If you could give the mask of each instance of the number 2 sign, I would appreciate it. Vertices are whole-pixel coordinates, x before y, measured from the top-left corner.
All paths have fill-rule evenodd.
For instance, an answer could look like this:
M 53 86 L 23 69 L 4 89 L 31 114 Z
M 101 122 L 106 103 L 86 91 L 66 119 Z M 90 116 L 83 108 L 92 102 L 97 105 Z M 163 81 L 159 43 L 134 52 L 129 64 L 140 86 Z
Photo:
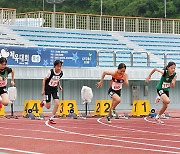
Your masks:
M 112 104 L 112 101 L 110 100 L 97 100 L 96 103 L 94 111 L 94 115 L 99 116 L 103 116 L 107 115 Z

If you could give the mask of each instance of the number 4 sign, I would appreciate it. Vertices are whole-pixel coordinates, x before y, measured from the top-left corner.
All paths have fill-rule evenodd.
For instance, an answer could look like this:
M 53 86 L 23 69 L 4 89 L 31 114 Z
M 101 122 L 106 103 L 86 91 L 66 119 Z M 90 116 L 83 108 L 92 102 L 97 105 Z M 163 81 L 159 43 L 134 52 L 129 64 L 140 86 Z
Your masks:
M 28 112 L 29 109 L 33 111 L 31 112 L 35 115 L 33 116 L 38 116 L 36 117 L 41 116 L 39 115 L 43 113 L 42 107 L 40 107 L 40 100 L 26 100 L 24 103 L 23 116 L 27 116 L 25 115 L 29 113 Z

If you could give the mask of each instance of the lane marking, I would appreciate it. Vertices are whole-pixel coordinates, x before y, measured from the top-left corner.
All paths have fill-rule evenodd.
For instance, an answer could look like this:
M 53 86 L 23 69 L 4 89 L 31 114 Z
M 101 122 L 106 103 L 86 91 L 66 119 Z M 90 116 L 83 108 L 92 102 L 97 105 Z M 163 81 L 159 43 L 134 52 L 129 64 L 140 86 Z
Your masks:
M 10 151 L 23 153 L 34 154 L 44 154 L 42 153 L 34 152 L 21 150 L 14 149 L 8 148 L 0 147 L 0 150 L 3 150 Z
M 152 131 L 140 130 L 136 129 L 138 130 L 132 128 L 128 128 L 117 126 L 111 124 L 107 124 L 100 121 L 102 118 L 100 118 L 96 120 L 98 121 L 98 122 L 103 125 L 116 128 L 120 128 L 125 130 L 129 130 L 133 132 L 149 133 L 153 134 L 164 135 L 169 136 L 180 137 L 180 135 L 173 134 L 163 133 L 154 132 Z
M 89 142 L 82 142 L 78 141 L 66 140 L 53 139 L 47 138 L 49 139 L 45 138 L 37 138 L 25 136 L 21 136 L 7 135 L 0 134 L 0 136 L 3 136 L 17 138 L 22 138 L 29 139 L 40 140 L 42 143 L 42 140 L 49 141 L 64 142 L 68 143 L 81 144 L 92 145 L 96 146 L 109 147 L 120 148 L 133 149 L 138 150 L 151 151 L 165 153 L 179 154 L 179 152 L 175 152 L 163 150 L 149 149 L 137 148 L 120 146 L 120 145 L 104 144 L 98 144 L 97 142 L 97 144 Z M 41 154 L 43 153 L 39 153 L 35 152 L 37 153 L 32 153 L 35 154 Z
M 170 124 L 163 123 L 165 124 L 160 124 L 162 125 L 172 127 L 177 128 L 180 128 L 180 126 L 168 125 Z M 154 122 L 147 119 L 149 118 L 145 117 L 144 120 L 150 123 L 157 124 L 159 123 L 155 122 Z M 178 122 L 177 124 L 179 124 Z M 177 129 L 179 130 L 180 130 L 180 129 Z M 171 128 L 171 129 L 172 129 L 173 128 Z
M 136 142 L 123 140 L 116 139 L 104 137 L 94 135 L 88 134 L 84 134 L 76 132 L 73 132 L 69 131 L 54 127 L 54 126 L 48 124 L 48 121 L 45 122 L 46 126 L 47 126 L 53 129 L 69 133 L 69 134 L 78 135 L 89 137 L 108 140 L 114 141 L 123 142 L 134 144 L 145 145 L 156 147 L 168 148 L 173 149 L 180 150 L 180 148 L 174 147 L 165 146 L 161 145 L 148 144 L 140 142 Z M 124 147 L 126 146 L 119 146 L 122 148 L 134 149 L 143 150 L 151 151 L 162 152 L 166 152 L 163 150 L 151 149 L 147 148 L 149 149 L 145 148 L 140 148 L 128 146 Z M 173 153 L 173 151 L 169 151 L 167 152 Z

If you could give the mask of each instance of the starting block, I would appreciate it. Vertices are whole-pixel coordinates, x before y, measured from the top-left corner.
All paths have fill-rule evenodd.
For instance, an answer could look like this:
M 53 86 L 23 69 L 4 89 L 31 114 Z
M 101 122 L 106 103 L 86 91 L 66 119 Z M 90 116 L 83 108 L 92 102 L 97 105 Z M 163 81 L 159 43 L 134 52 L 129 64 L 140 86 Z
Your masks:
M 75 100 L 61 100 L 59 105 L 58 112 L 58 116 L 63 117 L 72 117 L 72 116 L 74 117 L 78 115 L 78 110 L 77 105 Z
M 149 115 L 150 111 L 150 105 L 149 100 L 135 100 L 134 99 L 132 108 L 131 112 L 131 116 L 137 116 L 137 117 L 141 116 L 145 116 Z
M 3 116 L 4 118 L 5 114 L 4 105 L 2 105 L 2 107 L 0 109 L 0 116 Z
M 114 117 L 111 113 L 111 117 L 110 115 L 111 118 L 120 119 L 129 119 L 129 115 L 125 113 L 122 115 L 118 115 L 117 111 Z
M 94 115 L 97 116 L 106 116 L 108 113 L 112 104 L 112 101 L 110 100 L 96 100 L 96 103 L 94 111 Z
M 44 120 L 43 110 L 41 106 L 40 108 L 40 100 L 26 100 L 24 104 L 23 115 L 23 117 L 32 119 L 32 120 L 37 119 L 41 119 L 43 118 Z

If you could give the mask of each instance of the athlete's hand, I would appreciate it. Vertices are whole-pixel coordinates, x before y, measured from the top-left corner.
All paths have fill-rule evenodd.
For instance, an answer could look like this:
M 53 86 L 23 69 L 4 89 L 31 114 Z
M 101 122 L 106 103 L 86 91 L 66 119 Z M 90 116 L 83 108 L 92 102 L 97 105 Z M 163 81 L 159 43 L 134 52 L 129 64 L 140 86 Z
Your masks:
M 11 85 L 14 86 L 15 86 L 15 85 L 14 81 L 11 81 Z
M 149 75 L 145 80 L 145 82 L 147 82 L 148 83 L 151 77 Z
M 96 87 L 98 88 L 102 87 L 103 83 L 101 80 L 100 82 L 96 83 Z
M 42 95 L 42 97 L 45 93 L 45 92 L 43 89 L 41 93 Z
M 60 85 L 59 87 L 59 88 L 62 93 L 63 89 Z

